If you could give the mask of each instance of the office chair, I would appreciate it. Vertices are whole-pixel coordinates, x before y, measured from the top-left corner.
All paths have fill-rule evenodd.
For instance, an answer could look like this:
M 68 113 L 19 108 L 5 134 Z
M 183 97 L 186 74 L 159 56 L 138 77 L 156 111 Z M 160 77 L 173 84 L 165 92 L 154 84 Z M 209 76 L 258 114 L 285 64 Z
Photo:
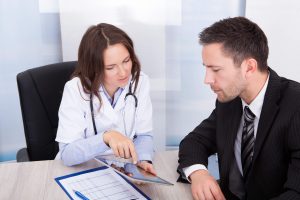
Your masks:
M 77 63 L 75 60 L 70 62 L 65 62 L 53 64 L 27 70 L 18 74 L 17 77 L 17 82 L 22 116 L 25 136 L 27 148 L 23 148 L 17 152 L 17 162 L 28 161 L 47 160 L 54 159 L 58 151 L 58 143 L 55 141 L 58 124 L 58 111 L 60 104 L 65 83 L 69 80 L 71 75 L 74 70 Z

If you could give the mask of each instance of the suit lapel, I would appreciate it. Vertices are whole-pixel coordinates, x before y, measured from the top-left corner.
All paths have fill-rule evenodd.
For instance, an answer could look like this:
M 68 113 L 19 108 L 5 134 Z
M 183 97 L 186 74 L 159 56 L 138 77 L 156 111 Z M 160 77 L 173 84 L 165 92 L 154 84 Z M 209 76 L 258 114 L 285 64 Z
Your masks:
M 234 148 L 235 140 L 237 136 L 237 132 L 239 127 L 240 121 L 242 114 L 242 104 L 240 98 L 236 98 L 231 104 L 233 104 L 228 107 L 226 106 L 223 107 L 227 110 L 222 111 L 223 115 L 221 119 L 224 122 L 221 124 L 225 125 L 221 129 L 221 133 L 223 136 L 223 140 L 227 141 L 226 142 L 224 146 L 224 150 L 223 163 L 224 168 L 221 173 L 225 173 L 223 174 L 228 185 L 229 178 L 228 180 L 228 177 L 230 168 L 233 161 L 235 162 L 234 155 Z
M 253 164 L 255 165 L 255 161 L 258 156 L 263 145 L 265 140 L 269 133 L 269 129 L 270 129 L 272 125 L 276 115 L 279 109 L 277 102 L 279 100 L 280 96 L 280 79 L 279 77 L 273 70 L 269 69 L 270 70 L 270 74 L 268 86 L 266 92 L 264 99 L 263 105 L 257 131 L 254 150 L 253 160 Z

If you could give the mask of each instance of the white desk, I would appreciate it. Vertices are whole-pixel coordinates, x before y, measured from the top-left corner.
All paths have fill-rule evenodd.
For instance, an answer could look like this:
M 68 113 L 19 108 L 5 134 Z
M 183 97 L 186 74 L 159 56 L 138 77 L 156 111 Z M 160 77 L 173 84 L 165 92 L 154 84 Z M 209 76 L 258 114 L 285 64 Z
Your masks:
M 17 163 L 10 163 L 0 164 L 0 199 L 11 200 L 28 199 L 33 200 L 37 199 L 39 200 L 43 199 L 48 200 L 58 199 L 61 200 L 68 199 L 67 196 L 54 180 L 56 177 L 84 170 L 100 166 L 100 164 L 93 160 L 83 164 L 73 167 L 67 167 L 62 164 L 61 161 L 53 160 L 48 161 L 41 161 Z M 162 152 L 156 152 L 154 159 L 154 165 L 158 175 L 174 184 L 174 186 L 167 186 L 155 184 L 150 184 L 139 186 L 137 187 L 139 188 L 152 199 L 171 200 L 177 199 L 182 200 L 192 199 L 190 185 L 176 182 L 178 175 L 176 171 L 177 165 L 178 151 L 166 151 Z

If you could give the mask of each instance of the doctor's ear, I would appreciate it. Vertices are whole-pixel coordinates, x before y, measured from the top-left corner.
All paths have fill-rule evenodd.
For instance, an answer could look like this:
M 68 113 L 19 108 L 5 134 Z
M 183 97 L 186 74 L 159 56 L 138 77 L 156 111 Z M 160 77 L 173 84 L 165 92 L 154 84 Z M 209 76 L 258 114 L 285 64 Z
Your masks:
M 258 69 L 258 65 L 256 60 L 253 58 L 249 58 L 245 59 L 242 63 L 242 64 L 245 69 L 245 74 L 246 78 L 250 77 L 251 76 L 255 73 L 256 73 Z

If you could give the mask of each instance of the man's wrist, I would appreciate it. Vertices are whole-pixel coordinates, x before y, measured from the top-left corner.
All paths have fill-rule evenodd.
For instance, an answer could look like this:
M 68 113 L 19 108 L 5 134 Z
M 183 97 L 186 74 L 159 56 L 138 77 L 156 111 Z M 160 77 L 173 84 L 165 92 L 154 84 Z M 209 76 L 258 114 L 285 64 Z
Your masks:
M 209 174 L 208 170 L 202 169 L 198 169 L 200 170 L 197 170 L 191 173 L 189 177 L 188 177 L 191 181 L 192 183 L 193 179 L 194 178 L 195 178 L 199 176 L 205 175 L 209 175 Z
M 182 169 L 183 173 L 184 173 L 185 177 L 189 182 L 190 180 L 189 176 L 194 172 L 198 170 L 207 170 L 206 166 L 201 164 L 196 164 L 192 165 L 188 167 Z

